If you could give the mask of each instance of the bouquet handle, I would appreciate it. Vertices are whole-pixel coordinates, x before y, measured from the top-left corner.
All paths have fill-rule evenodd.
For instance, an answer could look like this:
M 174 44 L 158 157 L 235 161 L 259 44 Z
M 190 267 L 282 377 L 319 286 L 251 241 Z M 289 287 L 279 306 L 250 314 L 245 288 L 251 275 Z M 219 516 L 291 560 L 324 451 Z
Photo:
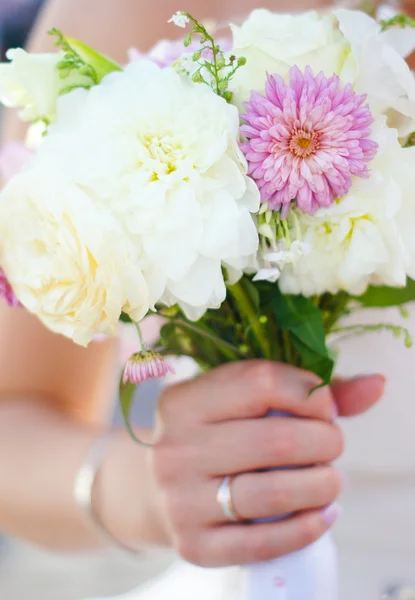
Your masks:
M 273 560 L 249 565 L 243 568 L 243 575 L 242 600 L 339 600 L 337 564 L 337 551 L 331 533 L 327 532 L 318 540 L 309 546 L 301 550 Z M 267 416 L 280 416 L 283 414 L 273 411 Z
M 337 572 L 337 555 L 335 546 L 330 532 L 326 534 L 311 545 L 297 552 L 266 562 L 253 564 L 243 568 L 243 592 L 241 600 L 337 600 L 339 596 Z

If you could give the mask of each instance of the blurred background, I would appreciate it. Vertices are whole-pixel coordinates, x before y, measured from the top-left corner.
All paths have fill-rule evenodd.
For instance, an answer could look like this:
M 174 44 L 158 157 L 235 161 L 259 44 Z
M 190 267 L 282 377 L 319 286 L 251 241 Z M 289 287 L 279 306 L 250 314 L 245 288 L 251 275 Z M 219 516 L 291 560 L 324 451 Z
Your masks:
M 415 600 L 414 586 L 415 576 L 413 565 L 415 531 L 412 520 L 403 516 L 413 514 L 413 503 L 415 496 L 415 482 L 413 476 L 400 478 L 399 474 L 367 473 L 359 470 L 362 455 L 371 453 L 369 441 L 366 447 L 356 447 L 354 465 L 343 501 L 347 517 L 339 525 L 337 533 L 340 544 L 343 600 L 379 600 L 384 597 L 393 600 Z M 80 600 L 95 596 L 110 597 L 132 589 L 144 580 L 156 575 L 171 563 L 170 553 L 157 553 L 157 557 L 149 553 L 137 560 L 121 555 L 114 550 L 98 554 L 66 555 L 51 554 L 29 546 L 19 541 L 6 538 L 0 534 L 0 600 Z M 0 0 L 0 56 L 3 61 L 8 48 L 23 46 L 33 23 L 42 7 L 43 0 Z M 159 390 L 158 384 L 150 383 L 142 387 L 132 415 L 133 423 L 150 425 Z M 380 356 L 374 356 L 372 360 L 374 369 L 383 366 L 387 372 L 388 365 L 382 365 Z M 113 423 L 122 422 L 115 398 Z M 394 442 L 384 435 L 386 453 Z M 370 430 L 358 439 L 368 439 L 376 433 Z M 391 505 L 400 506 L 395 515 L 390 515 Z M 410 589 L 400 587 L 403 580 L 410 583 Z M 373 348 L 367 346 L 367 356 L 373 355 Z M 410 368 L 409 354 L 405 368 Z M 386 413 L 383 422 L 390 423 Z M 362 422 L 362 427 L 367 427 L 367 423 Z
M 6 50 L 11 47 L 18 47 L 23 45 L 33 23 L 43 3 L 43 0 L 0 0 L 0 49 L 1 59 L 4 60 Z

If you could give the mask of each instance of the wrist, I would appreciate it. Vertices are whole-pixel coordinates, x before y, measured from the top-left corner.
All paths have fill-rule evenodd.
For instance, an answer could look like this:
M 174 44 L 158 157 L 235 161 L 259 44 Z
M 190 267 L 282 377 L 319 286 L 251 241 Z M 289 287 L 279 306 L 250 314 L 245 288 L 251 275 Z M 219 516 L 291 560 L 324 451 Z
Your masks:
M 149 546 L 170 546 L 171 542 L 160 489 L 156 483 L 151 466 L 150 448 L 141 447 L 131 439 L 126 431 L 120 430 L 116 435 L 106 458 L 97 477 L 93 498 L 94 507 L 102 521 L 111 533 L 124 544 L 133 548 L 139 548 Z M 145 439 L 149 439 L 149 432 L 142 431 L 136 434 Z

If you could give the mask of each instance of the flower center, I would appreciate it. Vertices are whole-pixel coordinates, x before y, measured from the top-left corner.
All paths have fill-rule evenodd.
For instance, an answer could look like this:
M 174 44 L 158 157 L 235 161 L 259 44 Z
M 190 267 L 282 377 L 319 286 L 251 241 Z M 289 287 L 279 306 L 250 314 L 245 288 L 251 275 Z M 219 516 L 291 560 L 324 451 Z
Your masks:
M 152 180 L 158 180 L 161 176 L 171 174 L 177 170 L 177 163 L 184 159 L 183 148 L 172 135 L 168 134 L 161 136 L 154 136 L 149 134 L 142 137 L 142 141 L 147 153 L 147 160 L 149 159 L 152 165 L 153 171 Z
M 293 129 L 291 135 L 291 139 L 289 145 L 290 151 L 296 156 L 300 158 L 304 158 L 309 156 L 313 153 L 317 151 L 319 147 L 319 133 L 314 131 L 309 132 L 301 129 Z

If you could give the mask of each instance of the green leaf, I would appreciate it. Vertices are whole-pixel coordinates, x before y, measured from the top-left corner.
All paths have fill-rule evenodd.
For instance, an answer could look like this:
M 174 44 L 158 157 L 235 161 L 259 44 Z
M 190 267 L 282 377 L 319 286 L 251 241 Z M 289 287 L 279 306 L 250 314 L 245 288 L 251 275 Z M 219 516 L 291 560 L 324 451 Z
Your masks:
M 127 430 L 129 434 L 133 441 L 141 446 L 147 447 L 151 447 L 153 445 L 144 442 L 137 437 L 134 432 L 130 422 L 130 416 L 131 408 L 133 404 L 136 388 L 138 387 L 129 382 L 125 386 L 122 382 L 122 375 L 121 377 L 119 387 L 119 393 L 121 409 L 124 422 Z
M 98 81 L 98 83 L 108 74 L 115 71 L 122 71 L 122 67 L 117 63 L 113 61 L 109 58 L 101 54 L 84 43 L 73 38 L 65 36 L 64 39 L 76 52 L 81 59 L 87 64 L 91 65 L 96 73 Z
M 302 341 L 318 352 L 327 353 L 325 342 L 325 333 L 324 326 L 320 310 L 307 298 L 302 296 L 284 295 L 278 290 L 273 301 L 275 314 L 278 322 L 282 329 L 291 332 Z
M 326 339 L 322 313 L 309 299 L 302 296 L 283 295 L 280 291 L 276 285 L 272 304 L 275 319 L 282 330 L 290 333 L 292 344 L 300 356 L 300 367 L 311 371 L 320 377 L 325 384 L 330 383 L 334 367 L 334 362 L 326 345 Z
M 400 306 L 415 300 L 415 281 L 408 278 L 406 286 L 402 288 L 398 288 L 383 286 L 372 286 L 361 296 L 355 298 L 359 303 L 366 307 L 375 307 L 382 308 L 396 306 Z
M 321 377 L 324 383 L 328 384 L 331 381 L 335 364 L 334 360 L 329 356 L 324 356 L 314 351 L 295 336 L 293 336 L 293 345 L 301 357 L 301 367 L 306 370 L 310 371 Z
M 139 443 L 139 441 L 136 437 L 132 429 L 130 422 L 130 414 L 131 408 L 133 403 L 136 386 L 129 382 L 125 386 L 122 382 L 122 378 L 121 376 L 119 391 L 120 402 L 123 419 L 129 434 L 133 440 Z
M 260 314 L 260 302 L 261 298 L 260 296 L 260 292 L 257 286 L 247 277 L 243 277 L 240 281 L 241 286 L 242 285 L 245 292 L 248 296 L 255 310 L 258 315 Z
M 124 323 L 132 323 L 132 321 L 131 319 L 126 313 L 122 312 L 119 318 L 120 321 Z

